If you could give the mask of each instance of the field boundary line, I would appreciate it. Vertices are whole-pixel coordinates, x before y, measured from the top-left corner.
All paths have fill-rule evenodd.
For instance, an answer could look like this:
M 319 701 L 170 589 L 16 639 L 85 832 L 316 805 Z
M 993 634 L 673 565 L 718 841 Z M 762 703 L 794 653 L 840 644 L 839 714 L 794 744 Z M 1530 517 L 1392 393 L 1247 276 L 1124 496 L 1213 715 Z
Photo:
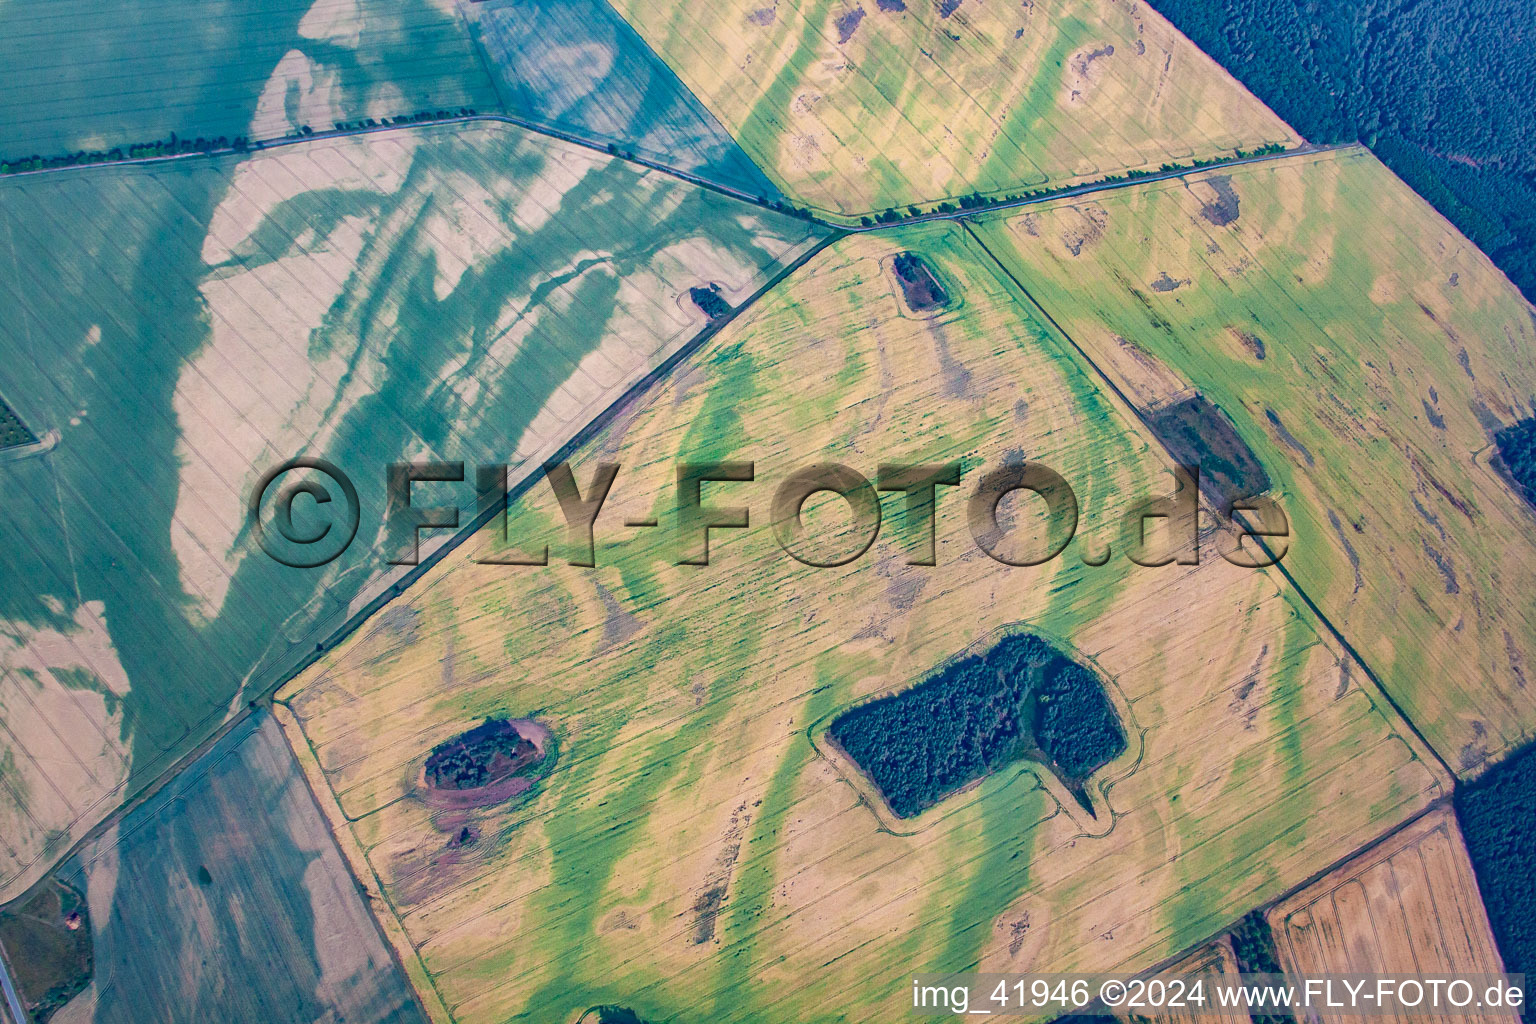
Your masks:
M 1399 822 L 1390 826 L 1380 835 L 1331 862 L 1316 872 L 1270 899 L 1256 905 L 1215 932 L 1193 943 L 1175 955 L 1166 958 L 1139 972 L 1138 977 L 1166 971 L 1195 950 L 1221 940 L 1230 934 L 1248 913 L 1259 912 L 1266 915 L 1271 909 L 1360 857 L 1376 849 L 1451 802 L 1452 796 L 1447 794 L 1432 801 Z
M 1454 789 L 1458 776 L 1438 750 L 1430 743 L 1417 726 L 1387 690 L 1376 672 L 1292 575 L 1281 559 L 1275 559 L 1273 565 L 1325 629 L 1360 666 L 1373 685 L 1377 693 L 1411 734 L 1447 775 L 1447 791 Z M 1057 321 L 1016 275 L 1004 264 L 967 221 L 961 224 L 970 237 L 1058 334 L 1067 341 L 1082 360 L 1131 413 L 1153 441 L 1171 458 L 1177 459 L 1160 439 L 1143 413 L 1077 341 Z M 1265 554 L 1274 555 L 1262 537 L 1255 537 Z
M 218 724 L 210 734 L 181 755 L 172 758 L 137 794 L 120 804 L 56 856 L 39 877 L 0 907 L 23 900 L 61 865 L 150 798 L 255 712 L 273 703 L 275 694 L 342 642 L 497 516 L 496 508 L 478 514 L 464 526 L 421 554 L 420 561 L 315 641 L 315 645 L 286 668 L 275 670 L 271 681 L 246 698 L 244 707 Z M 848 233 L 833 228 L 771 274 L 760 287 L 729 312 L 686 339 L 652 367 L 635 378 L 558 447 L 535 458 L 521 478 L 509 484 L 507 502 L 518 499 L 542 479 L 541 466 L 567 459 L 609 424 L 629 405 L 644 395 L 778 285 Z M 194 725 L 201 725 L 224 713 L 221 707 Z
M 897 220 L 871 224 L 857 223 L 860 215 L 837 213 L 807 204 L 800 206 L 788 196 L 779 208 L 757 195 L 619 148 L 617 143 L 601 144 L 562 130 L 506 113 L 476 113 L 436 119 L 327 130 L 266 140 L 253 140 L 242 150 L 232 146 L 210 151 L 133 158 L 8 172 L 0 180 L 112 167 L 152 165 L 234 155 L 246 156 L 305 143 L 441 126 L 501 123 L 570 144 L 676 178 L 684 182 L 756 207 L 794 216 L 799 209 L 813 216 L 799 218 L 827 229 L 855 233 L 879 232 L 912 224 L 946 220 L 962 220 L 971 216 L 1177 178 L 1202 172 L 1302 156 L 1366 148 L 1360 142 L 1321 144 L 1307 143 L 1272 153 L 1215 159 L 1208 163 L 1144 173 L 1111 181 L 1103 179 L 1060 188 L 1047 194 L 992 201 L 973 208 L 900 215 Z M 950 196 L 917 200 L 924 204 L 955 202 L 962 197 Z M 876 217 L 882 212 L 871 210 L 862 216 Z
M 297 714 L 284 702 L 274 701 L 270 712 L 299 771 L 312 802 L 325 825 L 357 889 L 367 915 L 372 921 L 426 1018 L 434 1024 L 453 1023 L 456 1019 L 407 931 L 364 849 L 325 775 L 318 753 L 309 739 Z M 429 988 L 436 1005 L 426 999 L 425 988 Z M 404 962 L 407 949 L 414 964 Z

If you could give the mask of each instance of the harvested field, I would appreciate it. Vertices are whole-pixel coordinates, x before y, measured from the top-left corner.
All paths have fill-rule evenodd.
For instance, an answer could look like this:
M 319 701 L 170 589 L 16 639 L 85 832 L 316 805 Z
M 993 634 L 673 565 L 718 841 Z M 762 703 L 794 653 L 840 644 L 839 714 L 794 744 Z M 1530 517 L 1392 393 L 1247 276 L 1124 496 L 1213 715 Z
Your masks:
M 1188 979 L 1198 977 L 1212 981 L 1235 978 L 1242 970 L 1227 940 L 1219 940 L 1192 951 L 1153 977 Z M 1149 1016 L 1121 1012 L 1118 1018 L 1140 1024 L 1183 1024 L 1187 1022 L 1218 1022 L 1222 1024 L 1250 1024 L 1251 1018 L 1245 1010 L 1237 1008 L 1216 1008 L 1208 1004 L 1205 1010 L 1197 1013 L 1190 1008 L 1168 1009 Z
M 1095 566 L 1131 504 L 1173 488 L 1172 463 L 957 226 L 934 225 L 839 240 L 732 323 L 576 453 L 571 466 L 584 490 L 599 460 L 622 464 L 596 525 L 595 569 L 568 566 L 560 513 L 548 486 L 535 487 L 513 507 L 506 541 L 489 531 L 437 566 L 392 605 L 410 611 L 372 621 L 278 694 L 331 821 L 381 884 L 406 957 L 417 958 L 457 1021 L 559 1020 L 614 1003 L 647 1020 L 890 1021 L 905 1005 L 900 978 L 915 971 L 1139 969 L 1177 954 L 1446 794 L 1449 779 L 1360 685 L 1363 673 L 1318 630 L 1279 576 L 1212 560 L 1151 570 L 1117 557 Z M 1049 771 L 1017 761 L 909 819 L 889 822 L 816 741 L 839 709 L 903 688 L 1002 628 L 1027 628 L 1098 672 L 1125 727 L 1126 751 L 1087 781 L 1091 816 Z M 878 462 L 962 463 L 960 489 L 939 488 L 934 565 L 909 564 L 925 550 L 925 520 L 910 517 L 899 492 L 885 495 L 883 528 L 861 559 L 823 570 L 794 562 L 776 547 L 769 497 L 793 469 L 830 458 L 871 474 Z M 417 757 L 478 719 L 499 714 L 558 723 L 564 753 L 536 799 L 479 814 L 472 853 L 445 849 L 461 827 L 411 795 Z M 967 531 L 965 493 L 1022 449 L 1077 487 L 1082 513 L 1077 537 L 1054 563 L 1008 568 L 980 553 Z M 711 530 L 708 566 L 677 564 L 693 548 L 674 537 L 678 461 L 753 460 L 755 480 L 705 484 L 707 506 L 749 508 L 749 528 Z M 910 314 L 888 268 L 894 253 L 915 252 L 950 284 L 955 305 L 935 318 Z M 837 499 L 807 503 L 807 533 L 844 529 L 846 505 Z M 548 567 L 480 565 L 475 558 L 537 551 L 549 544 Z M 1009 503 L 1001 513 L 1024 546 L 1033 509 Z
M 614 6 L 738 140 L 744 150 L 792 200 L 830 213 L 856 217 L 893 207 L 1062 185 L 1265 145 L 1298 141 L 1285 125 L 1146 4 L 1114 0 L 1037 0 L 1023 5 L 954 0 L 937 3 L 818 3 L 735 0 L 713 6 L 708 19 L 690 17 L 676 0 L 616 0 Z
M 0 160 L 105 150 L 169 138 L 273 138 L 296 133 L 301 126 L 328 131 L 334 122 L 400 116 L 436 109 L 495 109 L 497 97 L 451 0 L 269 0 L 258 5 L 227 0 L 206 0 L 194 6 L 169 0 L 20 0 L 0 6 Z
M 1504 971 L 1478 892 L 1477 884 L 1451 808 L 1439 807 L 1404 829 L 1268 911 L 1284 970 L 1300 974 L 1388 974 L 1405 975 L 1498 974 Z M 1519 1013 L 1488 1010 L 1480 1015 L 1456 1016 L 1456 1020 L 1518 1022 Z M 1354 1016 L 1321 1014 L 1320 1020 L 1359 1019 Z
M 91 984 L 54 1017 L 55 1024 L 135 1024 L 145 1021 L 246 1024 L 270 1024 L 274 1021 L 325 1020 L 407 1024 L 426 1020 L 315 805 L 276 723 L 264 712 L 237 726 L 167 786 L 67 862 L 59 874 L 88 897 L 96 967 Z
M 6 397 L 34 432 L 58 437 L 49 451 L 1 462 L 0 575 L 30 583 L 0 589 L 0 757 L 8 767 L 0 796 L 0 898 L 17 895 L 86 830 L 303 657 L 341 620 L 400 576 L 383 530 L 387 465 L 406 458 L 465 459 L 471 479 L 462 486 L 417 485 L 417 502 L 458 504 L 465 523 L 474 515 L 474 463 L 509 463 L 514 482 L 709 322 L 685 297 L 700 282 L 715 282 L 728 303 L 740 303 L 820 237 L 805 224 L 588 150 L 502 125 L 416 129 L 173 166 L 99 168 L 0 181 L 0 238 L 31 256 L 0 268 Z M 258 548 L 246 522 L 249 494 L 264 472 L 297 455 L 326 457 L 355 482 L 364 530 L 344 555 L 318 571 L 281 566 Z
M 1532 509 L 1493 465 L 1495 434 L 1532 415 L 1536 388 L 1536 327 L 1531 308 L 1489 261 L 1362 149 L 1248 166 L 1034 207 L 1027 217 L 988 216 L 976 230 L 1114 385 L 1145 410 L 1178 387 L 1192 387 L 1220 408 L 1264 470 L 1290 524 L 1290 543 L 1283 565 L 1444 759 L 1468 777 L 1536 732 L 1536 685 L 1531 685 L 1536 619 L 1526 570 L 1536 562 Z M 1149 286 L 1164 275 L 1189 283 L 1164 294 Z M 1217 200 L 1240 212 L 1228 220 L 1207 215 Z

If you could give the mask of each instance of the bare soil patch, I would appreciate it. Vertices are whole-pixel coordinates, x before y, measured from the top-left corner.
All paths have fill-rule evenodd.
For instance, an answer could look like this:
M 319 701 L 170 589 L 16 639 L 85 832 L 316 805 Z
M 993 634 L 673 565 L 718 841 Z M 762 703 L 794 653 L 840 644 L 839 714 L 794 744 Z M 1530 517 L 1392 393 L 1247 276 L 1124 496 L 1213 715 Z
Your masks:
M 865 16 L 865 12 L 862 6 L 856 6 L 855 8 L 841 15 L 834 21 L 838 34 L 838 44 L 845 44 L 851 39 Z
M 1269 489 L 1271 481 L 1256 457 L 1218 406 L 1197 393 L 1149 414 L 1148 422 L 1154 432 L 1179 463 L 1200 466 L 1201 488 L 1220 508 L 1235 498 L 1255 496 Z
M 1216 199 L 1203 205 L 1200 212 L 1202 217 L 1210 223 L 1217 226 L 1225 226 L 1237 220 L 1240 214 L 1240 199 L 1232 185 L 1230 176 L 1220 175 L 1203 179 L 1216 193 Z

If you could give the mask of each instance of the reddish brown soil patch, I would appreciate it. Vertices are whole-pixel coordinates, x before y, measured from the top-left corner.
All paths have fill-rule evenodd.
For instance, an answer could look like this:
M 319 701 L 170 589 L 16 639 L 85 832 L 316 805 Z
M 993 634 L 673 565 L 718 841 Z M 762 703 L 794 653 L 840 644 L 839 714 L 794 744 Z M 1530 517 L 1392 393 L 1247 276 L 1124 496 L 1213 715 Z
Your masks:
M 521 776 L 510 776 L 478 788 L 462 790 L 440 790 L 426 787 L 426 804 L 436 809 L 464 809 L 491 806 L 527 791 L 532 787 L 533 779 Z

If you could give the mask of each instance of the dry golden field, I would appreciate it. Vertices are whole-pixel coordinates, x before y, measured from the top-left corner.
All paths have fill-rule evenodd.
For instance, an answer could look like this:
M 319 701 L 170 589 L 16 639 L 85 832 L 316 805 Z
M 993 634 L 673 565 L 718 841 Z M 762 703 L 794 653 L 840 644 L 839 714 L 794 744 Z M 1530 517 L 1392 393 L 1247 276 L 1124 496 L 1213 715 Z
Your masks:
M 847 239 L 826 250 L 621 414 L 572 459 L 583 489 L 602 460 L 622 465 L 596 528 L 596 569 L 565 565 L 558 508 L 543 484 L 515 504 L 506 543 L 490 532 L 473 539 L 281 693 L 291 737 L 368 886 L 382 894 L 401 953 L 425 971 L 445 1013 L 460 1021 L 573 1020 L 595 1004 L 626 1004 L 648 1019 L 890 1020 L 914 970 L 1133 969 L 1176 955 L 1445 795 L 1450 780 L 1366 688 L 1361 670 L 1322 633 L 1279 576 L 1206 557 L 1199 566 L 1140 567 L 1117 554 L 1095 568 L 1131 503 L 1172 489 L 1170 461 L 958 226 L 937 225 Z M 852 702 L 911 684 L 954 653 L 1018 624 L 1049 637 L 1103 675 L 1130 738 L 1128 751 L 1089 781 L 1090 814 L 1041 766 L 1017 762 L 909 820 L 887 821 L 819 742 L 829 717 Z M 882 533 L 863 557 L 839 569 L 808 569 L 778 551 L 766 513 L 773 488 L 792 469 L 830 458 L 872 475 L 878 462 L 961 460 L 964 484 L 939 498 L 937 566 L 906 565 L 918 537 L 888 494 Z M 1072 482 L 1083 512 L 1078 538 L 1052 564 L 1007 568 L 977 551 L 965 528 L 964 499 L 982 470 L 1026 454 Z M 418 783 L 432 746 L 494 714 L 535 718 L 552 729 L 559 760 L 531 798 L 483 808 L 435 808 Z M 705 504 L 750 506 L 752 528 L 713 532 L 710 566 L 680 566 L 672 532 L 677 462 L 752 459 L 756 481 L 705 485 Z M 904 249 L 927 259 L 951 297 L 947 308 L 916 314 L 904 306 L 890 263 Z M 477 564 L 477 558 L 535 554 L 548 542 L 550 567 Z M 840 506 L 813 501 L 809 521 L 836 526 Z M 1027 527 L 1033 512 L 1005 505 L 1005 518 Z
M 1231 980 L 1241 972 L 1228 940 L 1222 939 L 1191 951 L 1156 976 L 1167 978 L 1188 978 L 1199 977 L 1212 981 L 1219 979 Z M 1216 1021 L 1222 1024 L 1249 1024 L 1250 1016 L 1245 1009 L 1225 1007 L 1217 1009 L 1208 1002 L 1202 1012 L 1196 1012 L 1191 1008 L 1165 1009 L 1150 1016 L 1126 1013 L 1119 1014 L 1122 1018 L 1142 1024 L 1182 1024 L 1186 1022 L 1201 1022 Z
M 1500 974 L 1504 970 L 1455 817 L 1449 805 L 1438 808 L 1269 910 L 1267 917 L 1274 932 L 1278 954 L 1286 971 L 1301 974 L 1372 974 L 1405 975 Z M 1520 1014 L 1489 1009 L 1482 1014 L 1444 1018 L 1462 1021 L 1517 1021 Z

